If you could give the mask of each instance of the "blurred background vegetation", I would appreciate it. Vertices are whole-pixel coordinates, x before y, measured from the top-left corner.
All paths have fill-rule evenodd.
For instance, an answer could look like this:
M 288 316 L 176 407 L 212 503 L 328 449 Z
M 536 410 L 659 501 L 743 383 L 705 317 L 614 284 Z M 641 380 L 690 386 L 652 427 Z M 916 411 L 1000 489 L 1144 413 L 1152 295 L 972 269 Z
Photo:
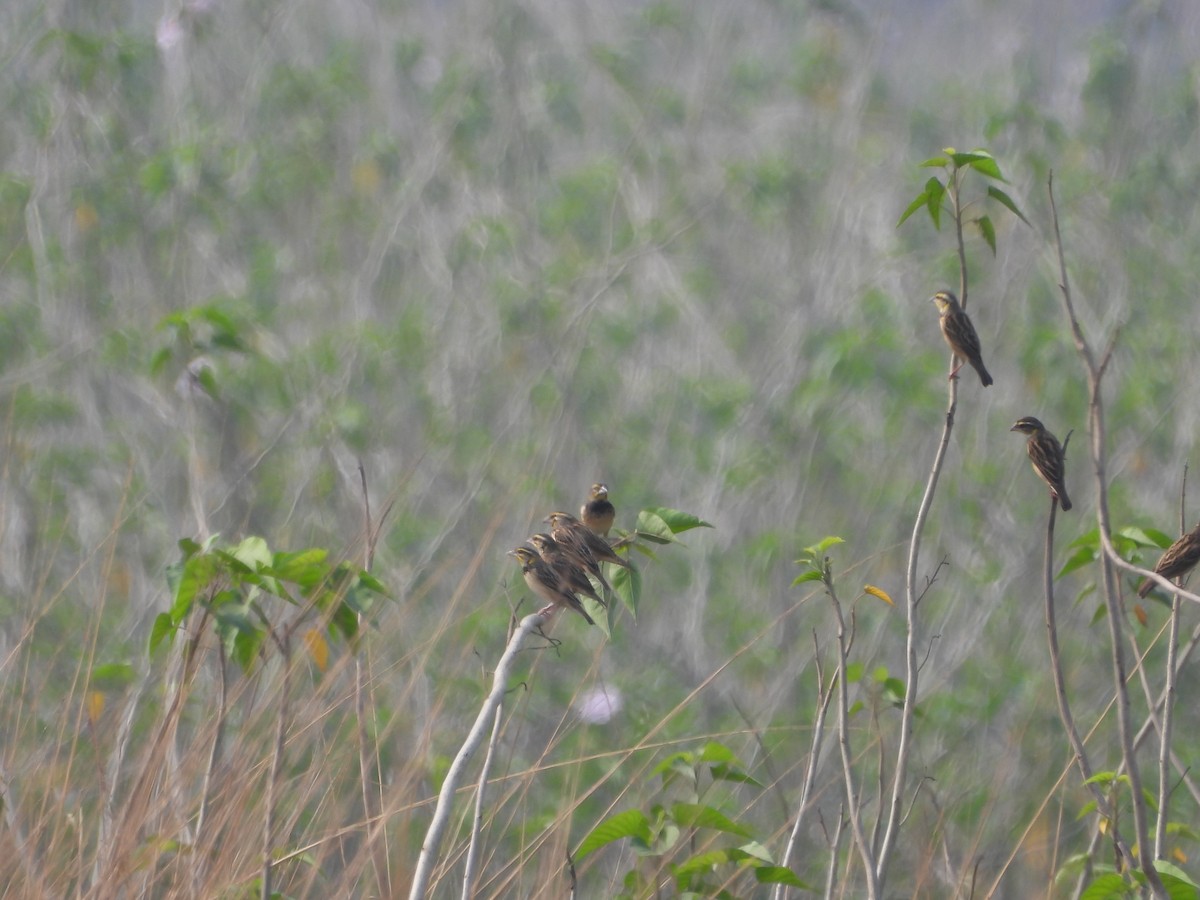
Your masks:
M 1058 518 L 1062 545 L 1095 527 L 1084 445 L 1086 389 L 1059 309 L 1045 183 L 1054 170 L 1074 286 L 1093 334 L 1121 331 L 1107 383 L 1115 521 L 1177 531 L 1181 472 L 1196 459 L 1200 259 L 1195 190 L 1200 171 L 1200 7 L 1184 2 L 851 3 L 832 0 L 558 3 L 530 0 L 72 2 L 11 0 L 0 8 L 0 416 L 0 710 L 8 850 L 16 829 L 46 875 L 40 884 L 6 852 L 8 894 L 64 895 L 89 881 L 105 793 L 128 774 L 108 764 L 151 732 L 167 664 L 145 651 L 151 621 L 172 602 L 166 576 L 181 538 L 264 536 L 276 550 L 320 546 L 362 564 L 361 459 L 377 514 L 390 504 L 373 567 L 395 599 L 373 609 L 368 636 L 392 888 L 405 884 L 440 776 L 477 709 L 522 586 L 507 551 L 554 509 L 575 509 L 593 480 L 608 482 L 622 528 L 646 505 L 682 508 L 714 524 L 644 563 L 645 591 L 636 623 L 624 616 L 609 643 L 577 620 L 558 623 L 559 651 L 531 655 L 529 689 L 514 696 L 501 769 L 519 789 L 500 790 L 485 867 L 484 895 L 563 896 L 562 855 L 607 811 L 652 803 L 646 771 L 665 752 L 719 735 L 769 788 L 731 798 L 731 810 L 774 847 L 786 833 L 816 705 L 813 631 L 827 647 L 830 615 L 817 592 L 790 587 L 801 548 L 833 533 L 845 579 L 901 594 L 906 543 L 944 415 L 947 359 L 930 295 L 959 283 L 952 236 L 919 217 L 894 227 L 929 173 L 916 164 L 950 146 L 993 151 L 1031 225 L 996 210 L 998 254 L 970 233 L 971 309 L 996 386 L 962 379 L 958 424 L 924 547 L 922 577 L 947 560 L 923 607 L 929 641 L 913 777 L 931 779 L 911 815 L 894 890 L 948 896 L 962 864 L 994 876 L 1018 847 L 1005 896 L 1040 890 L 1086 838 L 1076 775 L 1039 811 L 1068 755 L 1048 689 L 1038 579 L 1047 496 L 1009 425 L 1029 413 L 1073 440 L 1067 480 L 1078 511 Z M 282 886 L 296 896 L 360 883 L 346 669 L 312 670 L 291 738 L 283 850 L 311 847 Z M 1061 581 L 1068 673 L 1083 718 L 1101 715 L 1109 681 L 1086 570 Z M 902 668 L 902 616 L 870 598 L 860 604 L 855 655 L 869 670 Z M 239 788 L 223 825 L 231 845 L 254 793 L 270 718 L 246 687 Z M 610 896 L 632 861 L 614 851 L 588 859 L 585 896 Z M 571 704 L 599 685 L 623 700 L 607 723 L 582 723 Z M 205 747 L 209 698 L 190 710 L 180 767 Z M 230 891 L 257 875 L 249 846 L 204 891 Z M 796 872 L 820 884 L 825 843 L 815 819 Z M 838 773 L 828 770 L 822 809 L 837 817 Z M 891 708 L 864 684 L 860 697 L 883 718 Z M 211 651 L 204 671 L 214 695 L 222 666 Z

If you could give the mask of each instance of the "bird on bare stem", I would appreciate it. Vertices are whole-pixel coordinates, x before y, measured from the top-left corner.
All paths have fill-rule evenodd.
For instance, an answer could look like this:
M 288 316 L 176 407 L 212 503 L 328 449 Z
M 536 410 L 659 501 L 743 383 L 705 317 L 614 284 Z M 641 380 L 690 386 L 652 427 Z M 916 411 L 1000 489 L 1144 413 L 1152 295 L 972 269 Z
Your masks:
M 1174 580 L 1188 573 L 1200 560 L 1200 522 L 1193 529 L 1183 535 L 1170 545 L 1160 558 L 1154 568 L 1155 573 L 1165 578 Z M 1139 586 L 1137 592 L 1140 597 L 1145 598 L 1158 584 L 1153 579 L 1145 578 Z
M 1055 436 L 1036 418 L 1029 415 L 1018 420 L 1009 430 L 1029 435 L 1027 442 L 1027 452 L 1036 473 L 1049 486 L 1052 496 L 1059 501 L 1064 512 L 1073 508 L 1064 484 L 1065 465 L 1063 449 Z
M 970 319 L 952 292 L 943 290 L 936 293 L 932 298 L 939 311 L 939 323 L 944 338 L 959 362 L 949 375 L 952 380 L 963 366 L 968 363 L 976 370 L 984 387 L 990 386 L 994 383 L 982 360 L 979 337 Z
M 525 583 L 532 591 L 548 603 L 538 614 L 545 615 L 558 608 L 568 608 L 578 612 L 592 626 L 595 622 L 583 607 L 581 602 L 563 581 L 559 574 L 539 556 L 538 552 L 530 547 L 522 545 L 508 552 L 521 563 Z

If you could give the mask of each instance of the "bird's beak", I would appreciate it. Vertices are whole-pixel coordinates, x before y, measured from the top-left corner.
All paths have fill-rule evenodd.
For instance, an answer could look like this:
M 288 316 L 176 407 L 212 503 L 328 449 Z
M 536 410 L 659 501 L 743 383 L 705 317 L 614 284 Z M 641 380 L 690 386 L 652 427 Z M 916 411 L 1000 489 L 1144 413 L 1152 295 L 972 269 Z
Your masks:
M 517 552 L 516 548 L 511 550 L 507 551 L 506 555 L 513 556 L 517 556 Z
M 1016 424 L 1015 424 L 1010 428 L 1010 432 L 1016 431 L 1020 430 L 1018 428 L 1019 423 Z

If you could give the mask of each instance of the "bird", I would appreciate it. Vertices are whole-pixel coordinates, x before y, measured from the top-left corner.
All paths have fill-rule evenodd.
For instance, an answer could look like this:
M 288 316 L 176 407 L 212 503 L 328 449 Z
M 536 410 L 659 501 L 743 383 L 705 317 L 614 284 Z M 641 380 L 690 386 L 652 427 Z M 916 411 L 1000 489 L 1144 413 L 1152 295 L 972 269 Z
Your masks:
M 939 322 L 943 336 L 954 354 L 960 361 L 949 376 L 952 380 L 965 363 L 969 363 L 976 370 L 984 387 L 990 386 L 994 383 L 982 360 L 980 342 L 976 331 L 968 315 L 961 307 L 953 292 L 943 290 L 936 293 L 932 298 L 939 311 Z
M 542 559 L 559 577 L 568 590 L 576 594 L 581 594 L 594 600 L 602 606 L 607 607 L 607 602 L 597 594 L 584 569 L 579 563 L 576 555 L 548 534 L 540 533 L 530 536 L 529 541 Z
M 1160 558 L 1154 568 L 1155 573 L 1167 579 L 1175 579 L 1189 572 L 1200 560 L 1200 522 L 1193 529 L 1183 535 L 1170 545 Z M 1137 592 L 1140 597 L 1145 598 L 1158 584 L 1153 579 L 1145 578 L 1139 586 Z
M 630 563 L 616 553 L 606 539 L 592 531 L 576 518 L 567 513 L 559 511 L 551 513 L 546 520 L 551 526 L 554 539 L 576 550 L 586 560 L 589 555 L 598 570 L 598 562 L 609 562 L 627 569 L 631 568 Z
M 596 483 L 591 486 L 588 500 L 582 505 L 580 512 L 580 518 L 583 523 L 594 532 L 602 536 L 607 536 L 615 520 L 615 508 L 608 498 L 608 487 L 602 483 Z
M 563 607 L 575 610 L 591 625 L 595 624 L 578 599 L 568 588 L 557 573 L 530 547 L 522 545 L 508 552 L 521 563 L 523 576 L 528 587 L 537 595 L 548 602 L 547 606 L 540 610 L 538 614 L 545 615 L 556 608 Z
M 1064 479 L 1064 457 L 1062 448 L 1055 436 L 1047 430 L 1037 418 L 1030 416 L 1020 418 L 1009 430 L 1028 434 L 1027 451 L 1035 471 L 1050 488 L 1052 496 L 1058 499 L 1064 512 L 1071 509 L 1072 505 L 1065 488 Z

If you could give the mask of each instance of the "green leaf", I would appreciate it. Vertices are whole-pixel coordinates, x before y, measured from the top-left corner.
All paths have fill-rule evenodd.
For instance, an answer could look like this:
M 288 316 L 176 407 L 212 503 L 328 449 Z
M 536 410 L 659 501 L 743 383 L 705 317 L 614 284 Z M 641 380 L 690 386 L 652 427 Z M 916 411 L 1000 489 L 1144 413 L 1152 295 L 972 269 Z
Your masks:
M 714 808 L 700 804 L 679 803 L 672 805 L 671 812 L 672 819 L 681 827 L 700 828 L 707 828 L 748 838 L 752 835 L 748 829 L 734 822 Z
M 945 193 L 945 185 L 935 177 L 929 179 L 926 184 L 926 205 L 936 230 L 940 230 L 941 203 Z
M 1124 900 L 1130 896 L 1129 887 L 1121 876 L 1115 873 L 1111 873 L 1097 876 L 1080 895 L 1080 900 Z
M 976 224 L 979 228 L 981 235 L 992 251 L 994 257 L 996 254 L 996 238 L 994 226 L 989 216 L 983 215 L 976 220 Z
M 245 538 L 230 551 L 232 556 L 252 571 L 256 571 L 262 568 L 270 566 L 274 560 L 266 540 L 257 536 L 250 536 Z
M 949 164 L 950 160 L 944 156 L 938 156 L 927 159 L 918 164 L 918 168 L 943 168 Z
M 697 759 L 702 762 L 718 762 L 741 766 L 745 765 L 730 748 L 715 741 L 708 741 L 698 755 Z
M 811 581 L 821 581 L 823 578 L 823 572 L 814 569 L 800 575 L 795 578 L 792 583 L 792 586 Z
M 861 680 L 865 671 L 865 665 L 860 662 L 852 662 L 847 664 L 846 673 L 846 678 L 849 683 L 856 683 Z
M 823 557 L 825 551 L 834 546 L 844 543 L 844 539 L 836 536 L 826 536 L 816 544 L 812 546 L 804 548 L 803 552 L 813 559 Z
M 711 873 L 719 866 L 731 862 L 729 850 L 719 849 L 704 852 L 694 855 L 683 862 L 670 868 L 675 876 L 677 887 L 685 890 L 691 885 L 691 876 L 702 873 Z
M 132 665 L 125 663 L 109 663 L 95 666 L 92 670 L 90 677 L 90 681 L 93 688 L 99 690 L 116 690 L 127 686 L 136 680 L 136 671 Z
M 979 150 L 966 154 L 958 154 L 965 161 L 961 164 L 968 166 L 986 177 L 1001 181 L 1006 181 L 995 159 L 984 151 Z
M 642 591 L 642 577 L 640 571 L 636 568 L 625 569 L 611 564 L 607 564 L 611 572 L 609 579 L 614 591 L 636 620 Z
M 162 612 L 155 617 L 148 643 L 148 649 L 151 655 L 164 640 L 173 638 L 176 631 L 176 624 L 168 613 Z
M 895 227 L 899 227 L 918 210 L 928 205 L 928 193 L 923 191 L 907 206 L 898 221 Z
M 740 768 L 722 764 L 711 766 L 710 773 L 713 779 L 747 784 L 764 789 L 764 785 Z
M 1067 560 L 1057 574 L 1058 578 L 1089 565 L 1100 557 L 1095 549 L 1090 547 L 1081 547 Z
M 1030 223 L 1016 205 L 1009 195 L 1000 189 L 990 185 L 988 188 L 988 196 L 998 201 L 1029 226 Z
M 1194 897 L 1198 886 L 1184 870 L 1166 860 L 1155 860 L 1154 865 L 1158 872 L 1165 882 L 1169 879 L 1178 883 L 1182 887 L 1189 887 L 1193 893 L 1187 896 Z M 1177 896 L 1168 884 L 1168 889 L 1172 897 Z
M 594 851 L 624 838 L 635 838 L 648 845 L 653 837 L 648 819 L 640 810 L 631 809 L 616 814 L 601 822 L 583 839 L 575 853 L 576 862 Z
M 755 876 L 758 883 L 763 884 L 785 884 L 803 890 L 810 891 L 815 890 L 798 877 L 790 868 L 779 866 L 770 865 L 768 866 L 758 866 L 754 868 Z
M 1173 542 L 1173 538 L 1161 531 L 1151 528 L 1141 528 L 1134 526 L 1128 526 L 1119 530 L 1117 534 L 1140 546 L 1147 547 L 1156 547 L 1162 549 L 1168 548 Z
M 648 510 L 665 523 L 673 534 L 677 534 L 700 527 L 713 528 L 714 526 L 694 515 L 675 509 L 659 507 Z
M 656 510 L 644 509 L 639 514 L 635 526 L 635 530 L 639 535 L 659 543 L 674 543 L 674 533 L 667 522 Z
M 292 553 L 276 553 L 269 566 L 263 570 L 277 577 L 297 584 L 304 588 L 309 589 L 329 577 L 329 567 L 325 564 L 328 554 L 326 550 L 319 548 L 312 548 Z

